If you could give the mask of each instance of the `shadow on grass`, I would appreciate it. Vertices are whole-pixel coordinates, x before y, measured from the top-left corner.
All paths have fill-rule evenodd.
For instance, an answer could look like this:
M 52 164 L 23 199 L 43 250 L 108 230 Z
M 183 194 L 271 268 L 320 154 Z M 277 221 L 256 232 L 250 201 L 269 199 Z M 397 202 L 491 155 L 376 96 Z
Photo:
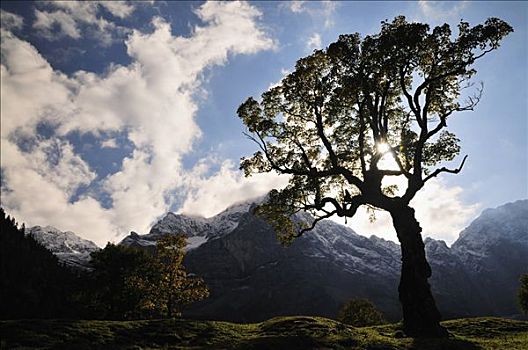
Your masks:
M 470 341 L 463 340 L 450 337 L 445 339 L 437 338 L 433 339 L 429 338 L 415 338 L 412 343 L 412 349 L 421 350 L 472 350 L 481 350 L 482 347 Z
M 257 350 L 280 349 L 298 350 L 315 349 L 323 348 L 323 344 L 312 338 L 307 336 L 297 336 L 293 335 L 283 336 L 276 335 L 278 336 L 259 336 L 261 337 L 241 341 L 236 348 L 239 350 L 248 349 Z

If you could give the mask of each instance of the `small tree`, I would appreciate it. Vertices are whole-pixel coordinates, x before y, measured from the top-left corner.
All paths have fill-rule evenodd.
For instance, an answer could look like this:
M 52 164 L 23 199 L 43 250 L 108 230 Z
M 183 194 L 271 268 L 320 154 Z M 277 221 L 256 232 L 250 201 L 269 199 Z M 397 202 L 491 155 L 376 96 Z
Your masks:
M 93 268 L 91 275 L 90 289 L 85 298 L 90 304 L 94 317 L 106 319 L 129 319 L 146 318 L 155 313 L 153 305 L 153 296 L 151 290 L 151 285 L 156 285 L 159 278 L 159 269 L 152 256 L 142 250 L 109 243 L 104 249 L 91 253 L 91 264 Z
M 143 250 L 109 243 L 104 249 L 93 253 L 91 263 L 94 269 L 92 273 L 92 287 L 87 299 L 92 305 L 94 316 L 99 318 L 126 319 L 149 318 L 162 316 L 171 317 L 180 315 L 183 307 L 191 303 L 205 298 L 210 294 L 202 278 L 188 275 L 183 265 L 184 249 L 186 242 L 184 235 L 166 235 L 158 240 L 155 256 Z
M 161 276 L 157 287 L 157 297 L 162 311 L 168 317 L 179 316 L 184 306 L 197 301 L 207 298 L 209 295 L 209 291 L 202 278 L 191 276 L 187 273 L 183 264 L 183 259 L 185 254 L 183 249 L 186 244 L 185 235 L 166 235 L 157 241 L 157 259 Z
M 375 305 L 366 299 L 352 299 L 343 305 L 338 312 L 337 319 L 339 321 L 357 327 L 373 326 L 385 323 L 383 315 L 375 306 Z
M 518 292 L 518 298 L 521 309 L 524 313 L 528 314 L 528 273 L 526 273 L 520 276 L 520 286 Z
M 387 211 L 391 216 L 402 249 L 402 265 L 399 293 L 403 314 L 405 332 L 412 336 L 447 336 L 446 330 L 440 326 L 441 318 L 428 284 L 431 268 L 426 260 L 421 228 L 409 203 L 428 181 L 443 173 L 459 173 L 467 157 L 455 169 L 439 166 L 441 162 L 453 160 L 460 153 L 459 140 L 455 134 L 446 130 L 448 120 L 458 112 L 473 110 L 480 99 L 482 90 L 478 88 L 473 94 L 465 94 L 464 89 L 472 86 L 470 79 L 476 72 L 474 63 L 498 47 L 503 37 L 514 29 L 498 18 L 490 18 L 483 24 L 472 27 L 466 22 L 459 22 L 457 36 L 453 36 L 449 25 L 438 26 L 431 31 L 427 24 L 407 22 L 404 17 L 396 17 L 393 22 L 383 22 L 380 33 L 361 38 L 359 34 L 343 35 L 325 50 L 317 50 L 311 55 L 298 61 L 294 72 L 285 77 L 280 84 L 263 93 L 261 103 L 250 97 L 236 111 L 250 132 L 246 135 L 257 143 L 260 149 L 251 158 L 242 158 L 241 167 L 247 177 L 253 173 L 275 172 L 290 175 L 288 187 L 270 192 L 268 203 L 261 205 L 257 210 L 275 229 L 280 239 L 287 242 L 312 229 L 319 221 L 332 216 L 353 217 L 360 206 Z M 401 195 L 397 195 L 395 186 L 384 186 L 384 179 L 398 176 L 407 184 Z M 311 212 L 315 219 L 310 223 L 292 223 L 292 215 L 301 210 Z M 392 160 L 393 166 L 383 165 L 382 159 Z M 467 95 L 466 102 L 459 100 L 463 94 Z

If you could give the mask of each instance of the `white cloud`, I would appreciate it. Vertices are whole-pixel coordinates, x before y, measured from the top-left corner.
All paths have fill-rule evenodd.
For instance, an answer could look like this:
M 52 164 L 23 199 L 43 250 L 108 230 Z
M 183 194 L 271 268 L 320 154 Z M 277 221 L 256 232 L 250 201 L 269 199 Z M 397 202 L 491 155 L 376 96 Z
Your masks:
M 46 60 L 42 57 L 32 45 L 19 39 L 9 32 L 2 31 L 2 64 L 0 68 L 1 87 L 0 91 L 2 104 L 0 103 L 2 122 L 1 134 L 2 138 L 6 138 L 14 131 L 29 135 L 34 134 L 36 125 L 42 121 L 55 122 L 57 117 L 62 114 L 60 110 L 66 109 L 70 102 L 71 87 L 75 84 L 64 75 L 53 70 Z M 2 158 L 2 164 L 7 160 Z
M 296 1 L 291 1 L 289 4 L 289 9 L 294 13 L 301 13 L 306 10 L 304 8 L 306 1 L 303 1 L 300 0 Z
M 1 9 L 0 10 L 0 21 L 2 29 L 10 31 L 22 28 L 24 23 L 23 22 L 23 18 L 20 16 Z
M 60 10 L 52 12 L 47 12 L 36 9 L 35 14 L 36 19 L 32 26 L 43 36 L 50 40 L 58 39 L 67 36 L 78 40 L 81 36 L 80 31 L 74 19 L 65 12 Z M 54 33 L 51 29 L 56 25 L 60 28 L 60 32 Z
M 287 69 L 283 68 L 282 67 L 280 72 L 282 76 L 281 77 L 278 81 L 272 82 L 269 84 L 267 90 L 271 89 L 280 85 L 282 81 L 287 75 L 291 73 L 291 71 Z
M 320 49 L 322 45 L 320 33 L 314 33 L 309 37 L 306 45 L 308 49 L 309 49 L 312 51 L 318 49 Z
M 336 10 L 338 6 L 338 2 L 329 0 L 327 1 L 292 1 L 284 3 L 286 8 L 292 12 L 296 14 L 307 14 L 316 20 L 323 20 L 324 28 L 330 28 L 334 25 L 334 21 L 333 17 Z
M 134 10 L 134 6 L 132 2 L 122 1 L 101 1 L 99 2 L 100 6 L 101 6 L 105 8 L 113 15 L 120 18 L 125 18 L 130 15 L 131 15 Z
M 2 32 L 2 64 L 1 68 L 2 166 L 6 187 L 2 189 L 2 205 L 19 220 L 31 224 L 51 224 L 62 230 L 71 230 L 101 245 L 133 230 L 145 232 L 153 221 L 171 206 L 170 193 L 175 190 L 185 191 L 192 185 L 181 165 L 182 156 L 192 151 L 193 143 L 200 138 L 201 132 L 194 119 L 198 107 L 193 96 L 199 91 L 204 69 L 224 64 L 232 54 L 250 54 L 273 48 L 275 44 L 257 24 L 260 12 L 250 4 L 237 2 L 208 2 L 198 8 L 196 14 L 204 24 L 193 28 L 191 36 L 185 37 L 172 36 L 169 24 L 159 17 L 153 20 L 154 31 L 150 33 L 132 31 L 125 43 L 132 62 L 129 66 L 112 65 L 104 76 L 79 70 L 69 78 L 54 70 L 32 45 L 19 39 L 9 32 Z M 72 197 L 79 187 L 89 184 L 96 176 L 63 138 L 70 132 L 91 133 L 100 138 L 101 146 L 112 146 L 112 140 L 105 140 L 105 134 L 126 129 L 129 141 L 136 147 L 131 155 L 123 160 L 121 169 L 99 183 L 112 200 L 111 209 L 105 209 L 93 198 L 86 194 L 77 199 Z M 32 163 L 35 158 L 42 160 L 51 141 L 37 139 L 36 126 L 43 122 L 55 127 L 56 143 L 62 152 L 56 161 L 57 169 L 38 162 Z M 68 3 L 54 5 L 76 18 L 82 13 L 88 16 L 94 15 L 93 6 Z M 26 152 L 20 151 L 15 144 L 23 136 L 37 144 Z M 127 8 L 109 9 L 115 16 L 127 16 Z M 221 175 L 214 175 L 209 181 L 213 182 Z M 202 192 L 195 190 L 192 196 L 199 196 Z M 72 35 L 76 27 L 70 27 Z
M 101 147 L 104 148 L 115 148 L 119 147 L 117 145 L 116 139 L 112 138 L 105 140 L 101 142 Z
M 418 2 L 421 13 L 427 18 L 437 20 L 446 21 L 452 19 L 459 20 L 461 15 L 464 10 L 469 5 L 469 1 L 459 1 L 455 2 L 443 1 L 435 1 L 421 0 Z
M 283 187 L 287 184 L 288 180 L 287 176 L 279 176 L 273 173 L 256 174 L 248 178 L 244 177 L 242 173 L 236 169 L 235 165 L 230 161 L 223 162 L 219 171 L 213 175 L 209 177 L 203 175 L 207 170 L 208 160 L 199 164 L 190 175 L 189 180 L 190 187 L 193 188 L 183 205 L 180 211 L 187 214 L 208 217 L 215 215 L 231 204 L 256 198 L 265 195 L 272 189 L 277 189 Z
M 42 36 L 50 40 L 55 40 L 64 37 L 69 37 L 75 39 L 81 39 L 83 31 L 87 30 L 90 35 L 100 41 L 103 45 L 107 45 L 111 44 L 115 38 L 121 36 L 128 31 L 124 28 L 116 25 L 102 16 L 101 11 L 104 8 L 114 16 L 120 18 L 124 18 L 130 15 L 135 9 L 133 3 L 118 1 L 47 1 L 39 5 L 46 7 L 43 10 L 35 9 L 35 20 L 32 27 Z

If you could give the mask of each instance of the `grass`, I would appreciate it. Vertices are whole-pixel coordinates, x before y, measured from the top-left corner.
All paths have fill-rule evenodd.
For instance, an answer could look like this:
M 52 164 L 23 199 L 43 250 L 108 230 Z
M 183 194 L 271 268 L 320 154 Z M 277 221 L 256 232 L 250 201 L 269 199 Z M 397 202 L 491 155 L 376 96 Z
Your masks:
M 528 350 L 528 322 L 496 318 L 475 318 L 454 320 L 443 322 L 452 335 L 446 339 L 430 339 L 394 338 L 399 325 L 395 324 L 374 327 L 354 328 L 326 318 L 297 316 L 295 317 L 277 317 L 264 322 L 251 324 L 238 324 L 226 322 L 173 319 L 167 320 L 122 321 L 66 320 L 24 320 L 0 321 L 0 345 L 1 349 L 162 349 L 338 349 L 391 350 L 417 349 L 426 350 L 459 350 L 495 349 Z

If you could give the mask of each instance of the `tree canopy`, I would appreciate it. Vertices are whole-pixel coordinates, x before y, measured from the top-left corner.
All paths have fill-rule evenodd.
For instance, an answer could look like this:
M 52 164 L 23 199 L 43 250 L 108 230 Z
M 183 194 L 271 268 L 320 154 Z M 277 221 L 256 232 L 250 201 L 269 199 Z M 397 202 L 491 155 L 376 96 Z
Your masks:
M 271 191 L 267 202 L 257 207 L 256 212 L 271 224 L 283 242 L 291 242 L 294 238 L 315 227 L 318 221 L 332 216 L 353 217 L 361 205 L 390 212 L 402 250 L 402 270 L 399 288 L 406 334 L 416 336 L 446 336 L 447 332 L 440 324 L 441 318 L 428 284 L 431 269 L 426 259 L 420 226 L 409 203 L 427 182 L 442 173 L 459 173 L 467 159 L 465 155 L 457 167 L 447 167 L 443 163 L 454 160 L 460 153 L 459 138 L 447 128 L 447 122 L 458 112 L 473 110 L 482 97 L 482 85 L 476 87 L 471 79 L 476 73 L 475 62 L 499 47 L 501 40 L 514 29 L 498 18 L 490 18 L 483 23 L 472 27 L 462 20 L 458 25 L 458 34 L 454 36 L 448 23 L 431 29 L 427 24 L 407 22 L 402 15 L 391 22 L 382 22 L 380 33 L 362 38 L 359 34 L 342 35 L 325 50 L 316 50 L 310 55 L 297 61 L 295 71 L 289 74 L 276 86 L 263 93 L 260 102 L 250 97 L 236 111 L 248 130 L 247 136 L 261 148 L 251 157 L 241 159 L 241 167 L 247 177 L 253 173 L 274 172 L 290 175 L 286 188 Z M 398 189 L 383 182 L 388 177 L 405 178 L 406 189 Z M 294 221 L 294 214 L 300 211 L 309 211 L 314 217 L 311 223 Z
M 374 304 L 367 299 L 358 298 L 354 298 L 342 305 L 337 314 L 337 318 L 340 322 L 352 325 L 355 327 L 362 327 L 378 325 L 385 323 L 383 315 L 376 307 Z
M 172 317 L 180 315 L 184 306 L 207 297 L 210 292 L 202 279 L 187 273 L 183 264 L 184 250 L 186 244 L 185 235 L 165 235 L 158 240 L 154 254 L 138 249 L 124 246 L 109 244 L 102 250 L 92 253 L 92 259 L 91 263 L 94 269 L 92 273 L 92 291 L 87 293 L 88 301 L 92 304 L 91 309 L 95 310 L 95 317 L 115 319 L 130 319 L 160 317 Z
M 474 109 L 482 96 L 482 85 L 475 86 L 471 79 L 476 72 L 473 63 L 499 47 L 502 38 L 513 30 L 507 23 L 497 18 L 490 18 L 485 23 L 471 27 L 467 22 L 459 22 L 457 35 L 453 34 L 448 23 L 431 29 L 427 24 L 407 22 L 401 15 L 390 22 L 383 22 L 380 33 L 362 38 L 357 34 L 342 35 L 325 50 L 318 50 L 297 62 L 295 71 L 285 77 L 280 84 L 264 93 L 260 102 L 250 97 L 238 109 L 237 113 L 249 130 L 248 136 L 261 147 L 252 157 L 242 159 L 241 166 L 246 175 L 273 171 L 291 176 L 287 188 L 270 193 L 270 202 L 260 208 L 260 213 L 268 218 L 285 242 L 313 227 L 317 221 L 334 215 L 352 217 L 361 204 L 390 211 L 395 198 L 407 205 L 426 182 L 442 173 L 458 173 L 464 164 L 466 157 L 454 168 L 439 166 L 460 154 L 459 140 L 454 133 L 446 130 L 448 121 L 455 113 Z M 401 196 L 395 196 L 395 188 L 382 185 L 386 176 L 404 176 L 408 185 Z M 291 222 L 289 216 L 299 210 L 308 210 L 316 218 L 312 225 L 300 226 Z M 380 160 L 391 159 L 395 166 L 385 167 Z

